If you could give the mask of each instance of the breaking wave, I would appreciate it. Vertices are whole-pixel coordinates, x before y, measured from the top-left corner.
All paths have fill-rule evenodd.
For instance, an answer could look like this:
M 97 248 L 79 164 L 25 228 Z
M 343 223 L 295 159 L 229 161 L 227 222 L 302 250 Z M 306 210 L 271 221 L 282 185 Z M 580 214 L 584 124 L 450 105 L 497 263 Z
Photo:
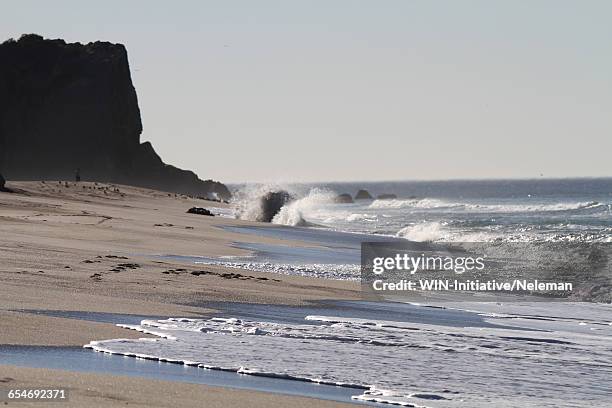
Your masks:
M 333 191 L 321 188 L 313 188 L 306 191 L 294 185 L 270 184 L 254 186 L 250 185 L 235 193 L 233 202 L 235 218 L 252 221 L 262 221 L 291 226 L 314 226 L 306 220 L 305 213 L 312 213 L 317 214 L 326 204 L 333 204 L 337 194 Z M 280 195 L 285 198 L 284 203 L 279 200 L 269 203 L 270 199 Z
M 315 212 L 321 208 L 324 205 L 333 203 L 337 194 L 329 190 L 317 188 L 312 188 L 306 196 L 290 202 L 283 206 L 273 219 L 272 223 L 293 226 L 308 226 L 310 223 L 305 218 L 304 214 L 310 212 Z
M 234 191 L 232 202 L 236 218 L 251 221 L 256 221 L 262 217 L 262 211 L 261 198 L 270 192 L 285 190 L 284 186 L 275 184 L 271 185 L 247 185 L 235 192 Z
M 397 237 L 406 239 L 411 241 L 424 242 L 490 242 L 502 239 L 502 235 L 491 231 L 475 230 L 467 231 L 457 228 L 453 228 L 444 222 L 424 222 L 404 227 L 396 235 Z M 531 241 L 523 235 L 520 239 L 515 239 L 518 241 Z
M 546 212 L 569 211 L 587 209 L 595 209 L 610 210 L 610 206 L 596 201 L 565 203 L 531 204 L 480 204 L 452 202 L 436 199 L 422 198 L 424 199 L 410 199 L 376 200 L 370 204 L 369 208 L 374 209 L 401 209 L 406 208 L 429 209 L 445 208 L 489 212 Z
M 612 228 L 605 228 L 596 231 L 592 230 L 579 231 L 579 226 L 561 226 L 547 225 L 545 232 L 532 226 L 514 227 L 510 229 L 498 226 L 494 227 L 469 228 L 450 225 L 450 222 L 427 221 L 411 225 L 405 226 L 397 232 L 396 237 L 419 242 L 582 242 L 603 243 L 612 242 Z
M 424 198 L 422 199 L 402 199 L 380 200 L 376 200 L 370 204 L 369 208 L 374 209 L 390 209 L 413 208 L 444 208 L 461 207 L 465 204 L 449 202 L 437 199 L 430 199 Z
M 437 241 L 438 240 L 443 239 L 448 235 L 441 222 L 425 222 L 418 224 L 402 228 L 397 234 L 398 237 L 405 238 L 412 241 L 425 242 Z

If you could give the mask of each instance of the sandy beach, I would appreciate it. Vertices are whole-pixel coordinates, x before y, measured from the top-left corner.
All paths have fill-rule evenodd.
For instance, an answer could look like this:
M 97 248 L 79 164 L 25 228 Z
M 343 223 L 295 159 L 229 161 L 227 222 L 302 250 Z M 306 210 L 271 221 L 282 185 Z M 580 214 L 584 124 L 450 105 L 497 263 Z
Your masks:
M 315 399 L 274 394 L 176 382 L 159 381 L 132 377 L 79 373 L 57 370 L 24 368 L 4 365 L 0 367 L 0 387 L 33 388 L 59 386 L 69 388 L 69 402 L 60 404 L 51 402 L 50 406 L 89 407 L 120 407 L 131 406 L 154 407 L 187 407 L 202 406 L 214 408 L 231 406 L 266 407 L 313 407 L 333 408 L 350 407 L 354 405 Z M 38 407 L 46 405 L 39 402 L 18 402 L 7 406 Z
M 0 193 L 0 344 L 62 346 L 81 346 L 95 339 L 144 337 L 138 333 L 118 328 L 112 324 L 38 315 L 23 311 L 32 310 L 83 311 L 162 316 L 199 317 L 212 311 L 201 306 L 204 302 L 221 301 L 278 304 L 302 304 L 308 300 L 329 299 L 351 299 L 359 297 L 357 283 L 262 273 L 155 258 L 155 255 L 213 256 L 243 255 L 248 252 L 230 246 L 232 242 L 281 243 L 276 239 L 228 232 L 219 227 L 227 225 L 257 225 L 251 222 L 189 214 L 185 211 L 192 206 L 211 208 L 227 205 L 146 189 L 98 183 L 47 182 L 8 182 L 11 193 Z M 86 375 L 64 372 L 3 366 L 0 371 L 16 386 L 39 384 L 70 384 L 93 392 L 78 392 L 72 403 L 81 406 L 107 406 L 110 399 L 123 406 L 126 401 L 150 406 L 148 398 L 158 401 L 159 405 L 189 406 L 204 395 L 225 395 L 217 401 L 239 402 L 247 394 L 196 385 L 157 382 L 143 379 L 121 379 L 106 375 Z M 259 392 L 251 406 L 287 406 L 288 398 Z M 185 387 L 182 400 L 154 398 L 148 390 L 179 390 Z M 307 243 L 282 241 L 284 245 L 313 246 Z M 294 398 L 290 405 L 307 404 L 306 400 Z M 212 396 L 209 406 L 216 406 Z M 119 395 L 108 394 L 111 388 Z M 206 274 L 191 273 L 205 270 Z

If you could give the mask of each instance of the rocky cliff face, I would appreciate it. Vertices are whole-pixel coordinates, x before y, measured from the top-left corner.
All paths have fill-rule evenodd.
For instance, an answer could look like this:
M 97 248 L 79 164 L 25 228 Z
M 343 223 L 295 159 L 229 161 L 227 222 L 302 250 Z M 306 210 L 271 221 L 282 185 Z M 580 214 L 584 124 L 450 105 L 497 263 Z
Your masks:
M 132 84 L 126 50 L 123 45 L 104 42 L 67 44 L 62 40 L 46 40 L 37 35 L 23 35 L 18 41 L 10 40 L 0 44 L 0 171 L 9 180 L 48 179 L 72 179 L 79 168 L 83 180 L 108 181 L 197 195 L 216 194 L 222 198 L 229 198 L 230 193 L 223 184 L 209 180 L 203 182 L 192 172 L 164 164 L 150 143 L 139 143 L 142 126 L 136 93 Z

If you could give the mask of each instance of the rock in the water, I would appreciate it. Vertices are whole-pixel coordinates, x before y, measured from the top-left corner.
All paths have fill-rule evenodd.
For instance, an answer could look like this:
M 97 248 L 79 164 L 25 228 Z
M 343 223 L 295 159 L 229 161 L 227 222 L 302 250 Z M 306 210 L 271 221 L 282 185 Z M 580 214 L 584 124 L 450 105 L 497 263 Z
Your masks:
M 397 199 L 397 195 L 393 194 L 381 194 L 377 196 L 377 199 L 381 200 L 396 199 Z
M 210 211 L 207 209 L 199 207 L 192 207 L 186 212 L 188 213 L 200 215 L 213 216 L 215 215 Z
M 339 203 L 352 203 L 354 202 L 353 199 L 350 194 L 346 193 L 342 193 L 344 194 L 339 194 L 339 195 L 335 197 L 334 202 Z
M 148 142 L 140 143 L 142 125 L 136 92 L 132 83 L 127 52 L 123 45 L 106 42 L 68 43 L 62 40 L 48 40 L 34 34 L 27 34 L 16 40 L 8 40 L 0 45 L 0 170 L 12 180 L 42 180 L 73 179 L 77 168 L 83 180 L 121 183 L 192 195 L 204 195 L 215 193 L 222 199 L 229 199 L 231 194 L 224 184 L 210 180 L 202 181 L 192 172 L 165 164 Z
M 0 191 L 4 191 L 5 189 L 5 180 L 1 173 L 0 175 Z
M 369 199 L 373 199 L 373 198 L 369 192 L 366 190 L 362 189 L 360 190 L 359 190 L 355 196 L 355 200 Z
M 293 200 L 293 198 L 287 191 L 282 190 L 278 191 L 272 191 L 265 194 L 260 198 L 260 204 L 261 210 L 257 217 L 256 221 L 263 222 L 271 222 L 275 215 L 280 211 L 283 206 Z

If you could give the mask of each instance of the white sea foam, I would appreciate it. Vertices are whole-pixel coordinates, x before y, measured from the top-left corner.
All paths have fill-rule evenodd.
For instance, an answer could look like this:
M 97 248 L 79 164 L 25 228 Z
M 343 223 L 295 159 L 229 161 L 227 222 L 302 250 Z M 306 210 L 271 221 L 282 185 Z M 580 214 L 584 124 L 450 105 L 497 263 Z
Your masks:
M 248 184 L 238 191 L 234 192 L 232 203 L 236 217 L 244 220 L 257 221 L 261 215 L 262 210 L 260 198 L 264 196 L 267 193 L 277 191 L 287 191 L 294 195 L 299 193 L 295 191 L 295 186 L 278 183 L 272 183 L 268 184 Z
M 467 231 L 449 227 L 446 223 L 440 222 L 424 222 L 404 227 L 396 235 L 397 237 L 404 238 L 411 241 L 424 242 L 489 242 L 497 240 L 501 238 L 501 234 L 496 234 L 490 231 L 475 230 Z M 520 239 L 515 240 L 520 241 L 526 240 L 524 234 Z M 507 235 L 505 240 L 510 240 Z
M 485 317 L 493 323 L 510 324 L 511 328 L 489 327 L 451 327 L 428 324 L 329 316 L 309 316 L 303 324 L 277 323 L 226 318 L 146 320 L 139 325 L 123 327 L 164 337 L 157 339 L 122 339 L 91 342 L 87 347 L 99 351 L 142 358 L 196 365 L 203 368 L 229 370 L 241 373 L 356 387 L 354 399 L 409 406 L 428 407 L 601 407 L 612 399 L 612 389 L 608 386 L 612 370 L 612 327 L 604 319 L 595 331 L 587 329 L 595 323 L 587 319 L 587 326 L 580 326 L 578 322 L 556 317 L 541 319 L 535 309 L 532 320 L 529 307 L 524 305 L 521 316 L 498 314 Z M 559 304 L 554 315 L 563 316 L 565 305 Z
M 208 209 L 216 216 L 222 217 L 225 218 L 232 218 L 232 219 L 236 217 L 235 210 L 234 208 L 228 207 L 213 207 L 208 207 Z
M 334 204 L 334 200 L 337 194 L 330 190 L 322 188 L 312 188 L 305 191 L 303 187 L 290 184 L 266 184 L 262 185 L 248 185 L 236 193 L 233 201 L 234 213 L 237 218 L 254 221 L 258 220 L 262 211 L 260 198 L 269 192 L 280 191 L 285 191 L 290 194 L 293 200 L 283 206 L 271 221 L 276 224 L 292 226 L 309 226 L 313 220 L 320 221 L 330 218 L 331 221 L 344 218 L 348 215 L 338 214 L 338 208 Z
M 377 217 L 376 215 L 360 213 L 352 213 L 344 219 L 348 222 L 362 221 L 367 222 L 373 222 L 377 221 Z
M 567 227 L 549 227 L 550 231 L 540 231 L 531 226 L 514 227 L 511 231 L 500 228 L 484 227 L 478 228 L 452 227 L 447 222 L 435 221 L 426 221 L 406 226 L 397 232 L 396 237 L 419 242 L 570 242 L 583 243 L 587 242 L 598 243 L 612 242 L 612 229 L 605 228 L 594 231 L 588 231 L 585 227 L 579 228 L 575 226 Z M 555 229 L 562 230 L 556 233 Z
M 605 205 L 595 201 L 590 201 L 588 202 L 554 203 L 550 204 L 514 204 L 486 205 L 472 204 L 467 207 L 471 209 L 495 212 L 549 212 L 566 211 L 597 208 L 606 209 Z
M 449 209 L 463 209 L 467 211 L 496 212 L 550 212 L 574 210 L 598 208 L 607 209 L 608 206 L 595 201 L 579 202 L 545 203 L 523 204 L 481 204 L 462 202 L 454 202 L 437 199 L 424 198 L 420 199 L 404 199 L 382 200 L 376 200 L 370 204 L 369 208 L 374 209 L 400 209 L 405 208 L 428 209 L 444 208 Z
M 304 213 L 316 213 L 324 206 L 328 204 L 332 204 L 336 194 L 329 190 L 314 188 L 309 191 L 307 195 L 291 202 L 282 207 L 278 214 L 273 218 L 272 222 L 276 224 L 295 226 L 307 225 Z
M 232 268 L 262 272 L 267 272 L 288 275 L 311 277 L 326 279 L 356 281 L 360 279 L 360 265 L 356 264 L 337 264 L 315 263 L 296 263 L 268 262 L 250 261 L 242 259 L 240 260 L 227 260 L 223 259 L 215 260 L 196 261 L 195 264 L 215 265 Z
M 428 241 L 435 241 L 443 239 L 448 236 L 448 232 L 444 230 L 443 224 L 439 222 L 425 222 L 414 225 L 405 227 L 398 232 L 396 236 L 413 241 L 423 242 Z
M 449 202 L 443 200 L 423 198 L 424 199 L 402 199 L 380 200 L 373 201 L 368 207 L 372 209 L 390 209 L 413 208 L 442 208 L 461 207 L 465 204 Z

